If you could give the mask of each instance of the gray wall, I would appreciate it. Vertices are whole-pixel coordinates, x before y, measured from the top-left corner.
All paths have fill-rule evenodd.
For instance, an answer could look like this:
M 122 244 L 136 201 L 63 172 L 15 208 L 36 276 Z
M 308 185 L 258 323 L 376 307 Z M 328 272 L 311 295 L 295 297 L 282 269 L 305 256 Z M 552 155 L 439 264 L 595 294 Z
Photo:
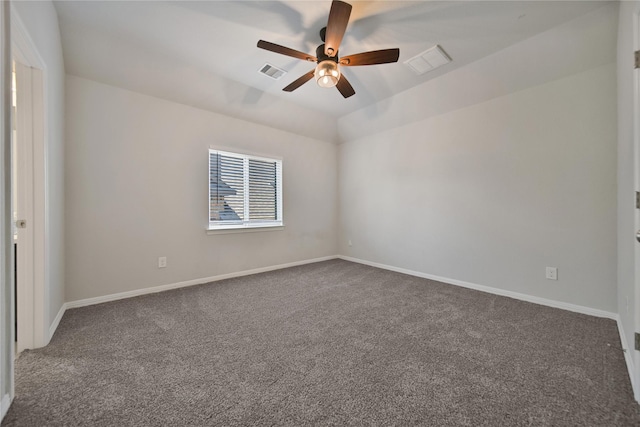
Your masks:
M 616 308 L 616 111 L 615 64 L 610 64 L 489 101 L 342 144 L 339 157 L 340 199 L 340 254 L 439 276 L 614 312 Z M 558 267 L 559 281 L 545 281 L 545 266 Z
M 71 301 L 324 256 L 338 253 L 410 270 L 609 311 L 616 312 L 616 119 L 615 56 L 617 5 L 610 5 L 469 65 L 379 105 L 339 120 L 345 143 L 338 148 L 332 144 L 72 76 L 67 79 L 67 301 Z M 285 231 L 219 235 L 206 235 L 206 150 L 211 144 L 285 157 Z M 539 61 L 538 69 L 519 70 L 517 63 L 543 51 L 554 64 Z M 545 266 L 559 268 L 559 281 L 544 280 Z M 469 77 L 484 90 L 471 96 L 464 83 Z M 158 270 L 156 257 L 168 256 L 169 268 Z M 359 127 L 366 136 L 357 138 Z
M 65 75 L 57 16 L 52 2 L 11 2 L 18 14 L 46 65 L 46 80 L 47 90 L 45 102 L 46 117 L 45 131 L 47 135 L 46 158 L 46 190 L 47 194 L 46 209 L 47 236 L 46 247 L 47 252 L 45 284 L 45 297 L 49 302 L 49 311 L 44 318 L 51 324 L 65 301 L 64 240 L 65 236 L 64 221 L 65 194 L 64 181 L 64 151 L 65 131 L 64 127 L 65 107 Z
M 71 301 L 333 255 L 337 254 L 337 147 L 333 144 L 133 92 L 74 76 L 67 76 L 67 118 L 66 209 L 67 215 L 66 266 L 67 276 L 66 299 Z M 205 229 L 208 224 L 208 148 L 212 145 L 283 158 L 284 212 L 285 230 L 207 235 Z M 168 268 L 158 269 L 158 256 L 168 257 Z

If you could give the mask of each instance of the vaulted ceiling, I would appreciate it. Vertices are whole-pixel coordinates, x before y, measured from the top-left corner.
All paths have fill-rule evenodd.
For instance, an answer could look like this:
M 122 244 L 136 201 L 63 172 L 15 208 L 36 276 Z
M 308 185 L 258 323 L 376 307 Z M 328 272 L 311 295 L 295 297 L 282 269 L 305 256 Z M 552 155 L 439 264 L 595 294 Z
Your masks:
M 292 93 L 283 92 L 282 88 L 312 68 L 313 64 L 256 48 L 257 40 L 263 39 L 311 54 L 321 42 L 318 32 L 326 24 L 331 2 L 327 1 L 253 1 L 169 2 L 55 1 L 59 17 L 66 69 L 68 73 L 175 101 L 202 106 L 210 99 L 222 96 L 227 108 L 259 108 L 267 113 L 269 105 L 294 105 L 305 111 L 314 112 L 326 120 L 354 112 L 401 93 L 603 6 L 607 2 L 589 1 L 352 1 L 353 11 L 340 51 L 341 56 L 371 50 L 400 47 L 399 63 L 371 66 L 342 68 L 357 94 L 345 100 L 335 88 L 324 90 L 311 81 Z M 452 59 L 450 63 L 432 72 L 418 76 L 402 62 L 438 43 Z M 266 62 L 286 70 L 287 74 L 277 81 L 257 72 Z

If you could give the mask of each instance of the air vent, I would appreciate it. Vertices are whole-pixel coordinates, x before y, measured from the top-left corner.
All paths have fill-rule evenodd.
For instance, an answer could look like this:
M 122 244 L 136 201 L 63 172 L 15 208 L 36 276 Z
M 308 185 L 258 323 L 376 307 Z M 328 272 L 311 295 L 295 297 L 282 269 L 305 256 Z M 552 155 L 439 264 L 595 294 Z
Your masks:
M 451 59 L 438 44 L 431 48 L 423 52 L 404 62 L 407 66 L 413 70 L 416 74 L 420 75 L 433 70 L 452 61 Z
M 261 73 L 275 80 L 277 80 L 281 78 L 287 72 L 274 66 L 270 64 L 266 63 L 259 71 Z

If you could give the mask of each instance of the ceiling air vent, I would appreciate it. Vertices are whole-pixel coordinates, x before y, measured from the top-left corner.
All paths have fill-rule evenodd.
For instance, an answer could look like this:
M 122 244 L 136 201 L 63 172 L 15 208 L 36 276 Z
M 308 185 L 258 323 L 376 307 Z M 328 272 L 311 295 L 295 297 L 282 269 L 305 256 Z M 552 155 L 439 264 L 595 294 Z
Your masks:
M 430 48 L 423 52 L 404 62 L 407 66 L 413 70 L 416 74 L 420 75 L 433 70 L 452 61 L 451 59 L 438 44 Z
M 261 73 L 275 80 L 277 80 L 281 78 L 287 72 L 283 70 L 272 65 L 268 63 L 267 63 L 258 71 Z

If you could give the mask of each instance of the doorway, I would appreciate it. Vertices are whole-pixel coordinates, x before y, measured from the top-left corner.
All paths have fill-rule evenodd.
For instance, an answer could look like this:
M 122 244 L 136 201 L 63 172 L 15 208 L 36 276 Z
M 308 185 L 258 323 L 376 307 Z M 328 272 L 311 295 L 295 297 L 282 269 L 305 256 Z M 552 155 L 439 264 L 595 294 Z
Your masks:
M 12 229 L 16 247 L 16 278 L 15 283 L 14 314 L 17 327 L 15 338 L 16 354 L 23 350 L 45 346 L 50 338 L 46 289 L 45 257 L 46 247 L 46 122 L 45 118 L 46 74 L 46 66 L 24 26 L 16 14 L 11 14 L 12 52 L 15 75 L 15 113 L 13 123 L 15 129 L 12 162 Z

